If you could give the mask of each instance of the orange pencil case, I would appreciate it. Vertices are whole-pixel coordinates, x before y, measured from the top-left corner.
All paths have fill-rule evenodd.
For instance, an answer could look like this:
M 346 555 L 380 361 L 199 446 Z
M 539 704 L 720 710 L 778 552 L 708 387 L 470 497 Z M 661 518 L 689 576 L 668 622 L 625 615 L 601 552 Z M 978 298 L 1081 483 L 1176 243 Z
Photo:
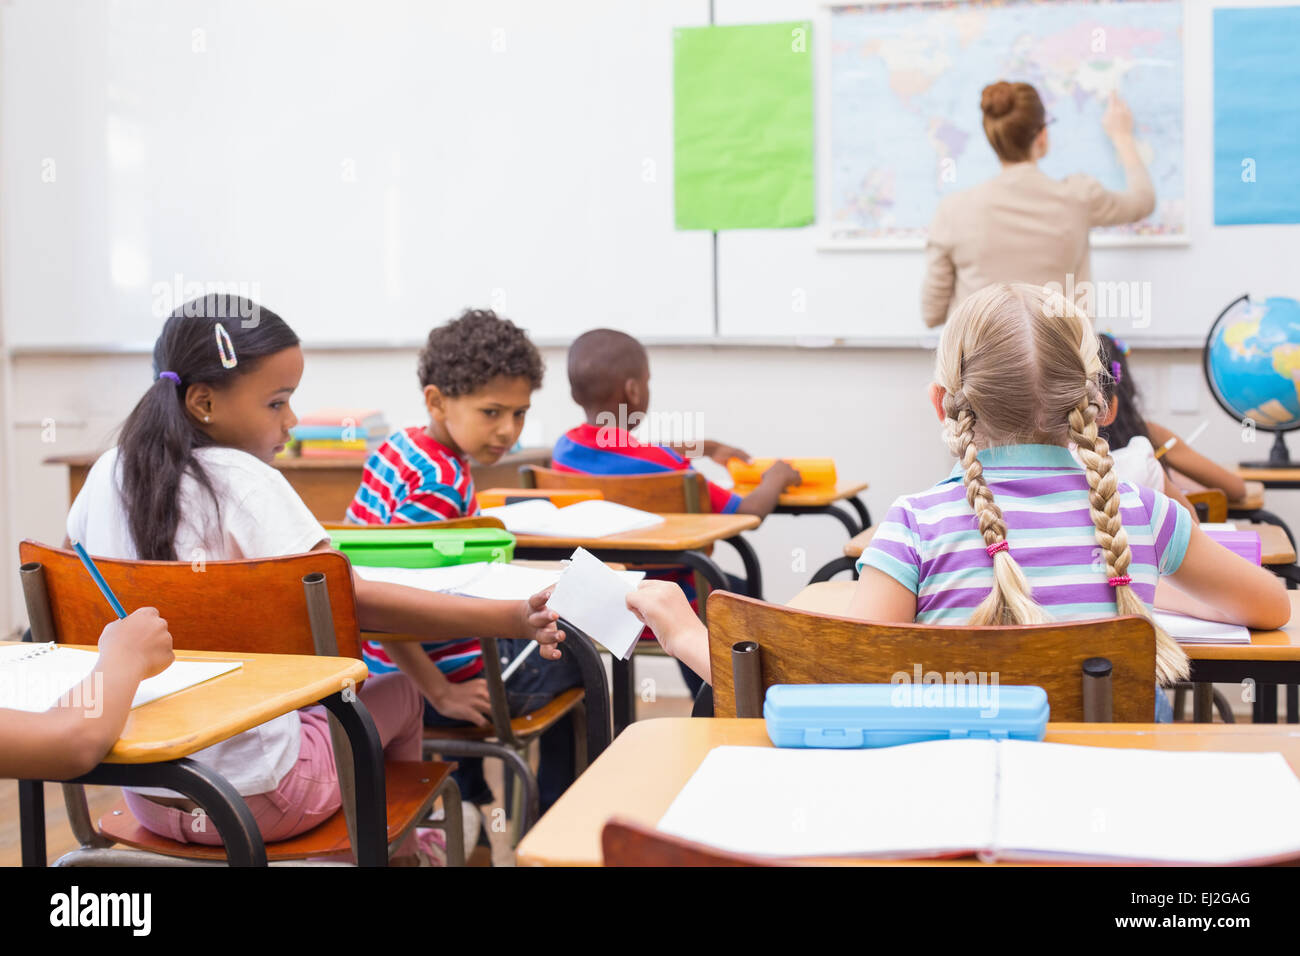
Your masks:
M 829 458 L 791 458 L 786 460 L 801 476 L 801 487 L 816 486 L 834 486 L 837 480 L 834 460 Z M 764 472 L 780 459 L 770 458 L 755 458 L 748 464 L 734 457 L 728 463 L 727 467 L 732 478 L 736 485 L 753 486 L 759 483 Z
M 548 499 L 557 507 L 563 507 L 587 500 L 603 500 L 603 493 L 597 489 L 537 489 L 515 488 L 495 488 L 476 492 L 480 508 L 496 507 L 521 501 L 542 498 Z

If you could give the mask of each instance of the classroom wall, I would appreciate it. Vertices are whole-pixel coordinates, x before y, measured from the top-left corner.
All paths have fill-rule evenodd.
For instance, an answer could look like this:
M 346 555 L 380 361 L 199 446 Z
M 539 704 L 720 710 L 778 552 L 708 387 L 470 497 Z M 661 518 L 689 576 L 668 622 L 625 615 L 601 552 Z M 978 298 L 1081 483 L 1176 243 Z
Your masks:
M 864 498 L 876 519 L 897 495 L 918 491 L 945 476 L 952 465 L 925 396 L 933 354 L 919 349 L 839 349 L 809 350 L 719 347 L 652 348 L 652 412 L 701 415 L 706 436 L 737 444 L 755 455 L 834 455 L 842 476 L 872 483 Z M 151 378 L 146 355 L 14 356 L 10 382 L 12 492 L 4 498 L 9 531 L 3 551 L 4 619 L 15 628 L 26 622 L 16 570 L 16 542 L 24 537 L 60 541 L 68 503 L 65 468 L 40 464 L 43 457 L 103 448 Z M 1225 463 L 1266 456 L 1271 436 L 1262 434 L 1254 445 L 1242 443 L 1237 424 L 1216 406 L 1205 387 L 1196 350 L 1139 350 L 1132 356 L 1136 377 L 1146 396 L 1150 416 L 1186 435 L 1207 419 L 1211 422 L 1197 446 Z M 328 404 L 371 404 L 383 409 L 391 426 L 418 423 L 422 414 L 413 352 L 385 350 L 357 353 L 308 351 L 303 382 L 293 404 L 298 413 Z M 775 516 L 750 535 L 763 564 L 766 598 L 782 602 L 796 593 L 820 565 L 839 554 L 846 532 L 831 518 Z M 548 445 L 582 417 L 568 395 L 563 349 L 543 349 L 548 371 L 543 388 L 536 394 L 526 437 Z M 1300 528 L 1300 494 L 1273 490 L 1267 505 L 1294 526 Z M 1171 411 L 1170 390 L 1175 385 L 1191 399 L 1190 411 Z M 716 553 L 725 570 L 741 572 L 741 565 L 724 545 Z M 52 437 L 39 424 L 48 418 L 56 422 Z M 1292 439 L 1294 453 L 1300 458 L 1300 439 Z M 593 326 L 604 318 L 593 313 Z

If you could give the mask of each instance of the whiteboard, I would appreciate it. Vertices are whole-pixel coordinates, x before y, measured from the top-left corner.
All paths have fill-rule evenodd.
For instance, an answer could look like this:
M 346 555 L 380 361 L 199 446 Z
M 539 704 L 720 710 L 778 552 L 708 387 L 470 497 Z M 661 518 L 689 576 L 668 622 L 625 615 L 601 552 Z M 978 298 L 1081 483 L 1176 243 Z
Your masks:
M 714 333 L 711 235 L 674 230 L 672 193 L 672 27 L 707 24 L 708 0 L 565 0 L 564 4 L 492 0 L 12 0 L 0 8 L 0 187 L 4 200 L 1 305 L 10 349 L 150 347 L 168 307 L 197 288 L 243 290 L 285 318 L 308 344 L 405 345 L 467 306 L 494 307 L 544 341 L 563 341 L 594 325 L 615 325 L 650 340 L 707 338 Z
M 829 7 L 814 0 L 716 0 L 716 20 L 719 24 L 812 18 L 813 46 L 817 56 L 816 97 L 818 223 L 805 229 L 726 232 L 718 237 L 719 328 L 723 336 L 757 342 L 799 340 L 820 344 L 842 341 L 863 344 L 926 346 L 938 337 L 921 323 L 919 298 L 924 271 L 923 252 L 911 250 L 824 249 L 827 237 L 829 129 L 828 66 Z M 1199 347 L 1219 311 L 1240 294 L 1300 296 L 1300 276 L 1289 261 L 1300 233 L 1296 226 L 1274 225 L 1219 227 L 1213 226 L 1212 5 L 1196 1 L 1186 5 L 1185 134 L 1188 154 L 1189 242 L 1186 246 L 1093 247 L 1092 262 L 1094 281 L 1137 283 L 1132 289 L 1150 298 L 1150 325 L 1139 328 L 1132 322 L 1098 322 L 1134 344 Z M 1285 5 L 1286 0 L 1228 0 L 1219 6 Z

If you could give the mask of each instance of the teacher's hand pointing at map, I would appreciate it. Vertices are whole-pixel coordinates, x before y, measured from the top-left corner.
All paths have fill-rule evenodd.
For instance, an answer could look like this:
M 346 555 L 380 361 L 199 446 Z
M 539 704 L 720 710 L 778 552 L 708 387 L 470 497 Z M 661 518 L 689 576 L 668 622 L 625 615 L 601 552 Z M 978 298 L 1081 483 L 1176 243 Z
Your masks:
M 1112 93 L 1105 113 L 1102 118 L 1102 127 L 1112 141 L 1131 136 L 1133 131 L 1133 116 L 1125 101 L 1116 94 Z

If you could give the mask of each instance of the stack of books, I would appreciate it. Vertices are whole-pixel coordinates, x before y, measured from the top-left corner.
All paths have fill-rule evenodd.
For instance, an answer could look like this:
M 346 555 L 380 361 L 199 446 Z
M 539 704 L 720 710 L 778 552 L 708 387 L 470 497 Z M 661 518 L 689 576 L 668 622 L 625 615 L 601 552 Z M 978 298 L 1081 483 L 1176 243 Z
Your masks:
M 388 427 L 381 411 L 370 409 L 354 409 L 328 408 L 304 416 L 292 431 L 297 454 L 304 458 L 329 459 L 363 459 L 383 442 L 388 433 Z

